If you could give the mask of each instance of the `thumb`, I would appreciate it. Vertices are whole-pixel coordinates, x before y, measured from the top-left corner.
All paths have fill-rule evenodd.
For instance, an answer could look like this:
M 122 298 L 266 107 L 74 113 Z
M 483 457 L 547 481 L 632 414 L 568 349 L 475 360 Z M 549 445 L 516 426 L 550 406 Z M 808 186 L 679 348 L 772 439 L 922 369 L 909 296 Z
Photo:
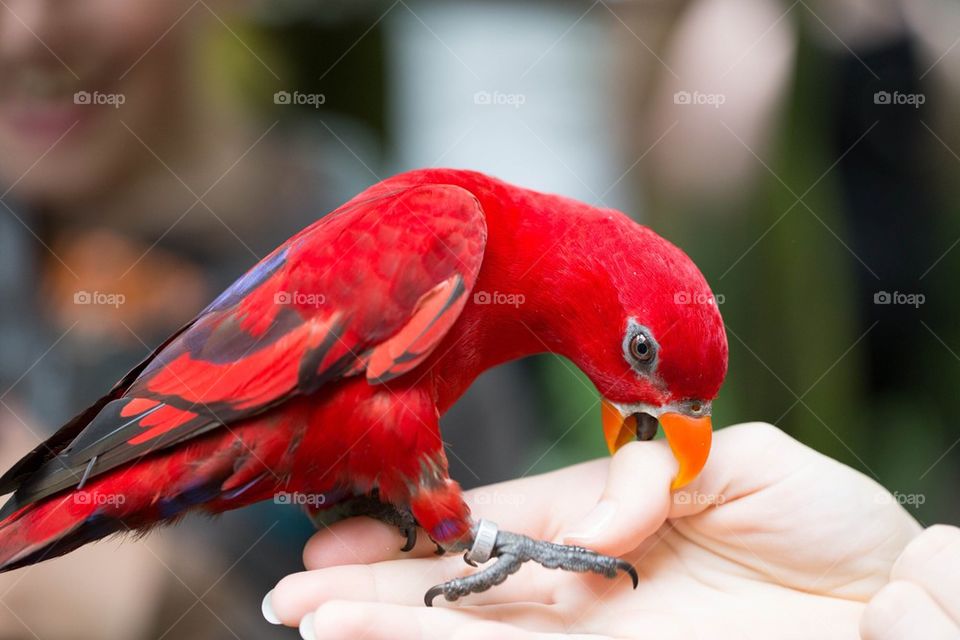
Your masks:
M 617 452 L 610 463 L 605 487 L 598 502 L 589 513 L 560 536 L 560 542 L 582 546 L 610 555 L 619 556 L 635 549 L 661 526 L 666 519 L 671 507 L 670 483 L 677 472 L 677 464 L 666 441 L 657 440 L 646 442 L 630 442 Z

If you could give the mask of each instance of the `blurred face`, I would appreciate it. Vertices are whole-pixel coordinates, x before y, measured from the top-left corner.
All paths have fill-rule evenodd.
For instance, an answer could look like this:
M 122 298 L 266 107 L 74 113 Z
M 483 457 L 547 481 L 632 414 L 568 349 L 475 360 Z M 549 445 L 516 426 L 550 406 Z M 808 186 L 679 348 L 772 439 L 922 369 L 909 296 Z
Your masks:
M 97 196 L 145 160 L 145 151 L 130 130 L 153 147 L 170 132 L 169 125 L 181 116 L 184 88 L 189 82 L 193 23 L 210 16 L 201 4 L 191 9 L 187 0 L 5 0 L 0 6 L 0 194 L 15 183 L 14 193 L 26 202 L 56 205 Z

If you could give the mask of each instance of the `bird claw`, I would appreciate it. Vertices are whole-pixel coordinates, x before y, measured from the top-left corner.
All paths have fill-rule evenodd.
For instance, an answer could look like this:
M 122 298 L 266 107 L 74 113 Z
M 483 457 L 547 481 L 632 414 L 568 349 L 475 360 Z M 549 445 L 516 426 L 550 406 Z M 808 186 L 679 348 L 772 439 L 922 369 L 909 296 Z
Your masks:
M 409 552 L 415 547 L 417 540 L 417 529 L 415 525 L 411 526 L 400 526 L 401 534 L 405 536 L 406 540 L 405 545 L 399 550 L 402 552 Z
M 405 543 L 400 552 L 408 552 L 414 550 L 418 537 L 418 523 L 412 514 L 408 511 L 402 510 L 389 503 L 381 502 L 378 495 L 375 491 L 372 495 L 356 496 L 346 503 L 342 511 L 344 517 L 359 516 L 367 516 L 398 528 L 401 534 L 405 539 Z
M 634 590 L 639 585 L 639 576 L 633 565 L 621 559 L 601 554 L 579 546 L 562 545 L 533 539 L 522 535 L 506 531 L 499 531 L 490 556 L 496 559 L 494 563 L 469 576 L 453 579 L 435 586 L 428 590 L 424 597 L 425 606 L 432 606 L 435 598 L 441 595 L 451 602 L 471 593 L 479 593 L 503 582 L 526 562 L 533 561 L 546 568 L 578 572 L 591 572 L 613 579 L 620 572 L 628 574 L 631 578 Z

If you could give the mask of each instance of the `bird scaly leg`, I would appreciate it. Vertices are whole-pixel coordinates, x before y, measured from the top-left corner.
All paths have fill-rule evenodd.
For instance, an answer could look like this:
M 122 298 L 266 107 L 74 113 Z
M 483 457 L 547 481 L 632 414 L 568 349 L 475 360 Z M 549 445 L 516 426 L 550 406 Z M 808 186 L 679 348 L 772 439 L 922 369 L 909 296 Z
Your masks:
M 496 558 L 494 563 L 467 577 L 450 580 L 428 590 L 424 598 L 426 605 L 431 606 L 434 599 L 441 594 L 450 602 L 468 594 L 481 592 L 503 582 L 526 562 L 533 561 L 547 568 L 558 568 L 568 571 L 597 573 L 613 579 L 621 571 L 630 575 L 635 589 L 639 581 L 638 574 L 632 565 L 620 559 L 600 554 L 582 547 L 554 544 L 507 531 L 500 531 L 494 523 L 484 520 L 473 522 L 458 484 L 447 477 L 445 460 L 440 453 L 434 460 L 427 458 L 417 491 L 410 501 L 412 512 L 432 538 L 449 551 L 467 551 L 463 559 L 472 565 Z
M 484 591 L 503 582 L 526 562 L 532 560 L 546 568 L 578 572 L 590 572 L 613 578 L 621 571 L 630 575 L 635 589 L 638 585 L 639 579 L 635 568 L 628 562 L 592 551 L 582 547 L 557 544 L 533 539 L 523 535 L 499 530 L 494 523 L 481 519 L 473 528 L 474 544 L 465 556 L 465 560 L 482 563 L 492 557 L 497 559 L 493 564 L 472 575 L 447 581 L 428 590 L 424 598 L 426 606 L 431 606 L 435 598 L 442 594 L 447 601 L 454 601 L 463 596 Z

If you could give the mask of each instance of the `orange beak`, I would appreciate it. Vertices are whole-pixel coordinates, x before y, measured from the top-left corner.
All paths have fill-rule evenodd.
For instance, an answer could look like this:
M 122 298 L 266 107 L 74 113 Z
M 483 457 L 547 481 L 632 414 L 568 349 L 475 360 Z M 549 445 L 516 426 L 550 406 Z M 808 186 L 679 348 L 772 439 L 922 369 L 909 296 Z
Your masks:
M 666 438 L 679 465 L 679 470 L 671 485 L 671 489 L 678 489 L 688 484 L 697 477 L 707 461 L 712 441 L 712 425 L 710 416 L 694 417 L 675 412 L 665 412 L 658 417 Z M 601 408 L 604 433 L 611 454 L 636 437 L 637 421 L 635 415 L 624 416 L 616 406 L 606 400 L 602 400 Z
M 602 399 L 601 404 L 601 415 L 605 438 L 611 455 L 615 453 L 623 446 L 636 438 L 637 418 L 632 415 L 626 417 L 609 401 Z

